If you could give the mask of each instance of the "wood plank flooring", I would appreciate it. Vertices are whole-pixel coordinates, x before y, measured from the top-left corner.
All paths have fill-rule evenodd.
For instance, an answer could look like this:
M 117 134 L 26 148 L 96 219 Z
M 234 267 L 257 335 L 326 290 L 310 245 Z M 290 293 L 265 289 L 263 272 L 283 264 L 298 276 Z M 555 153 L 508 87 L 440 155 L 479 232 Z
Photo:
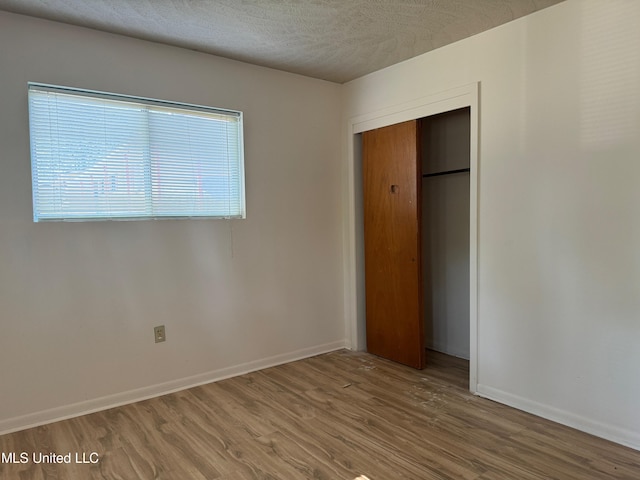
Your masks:
M 468 367 L 465 361 L 430 352 L 428 369 L 417 371 L 365 353 L 338 351 L 153 399 L 0 437 L 0 453 L 28 453 L 29 463 L 0 463 L 0 478 L 8 480 L 74 479 L 198 479 L 239 480 L 260 479 L 427 480 L 431 479 L 498 480 L 567 480 L 640 479 L 640 452 L 629 449 L 475 396 L 467 392 Z M 31 455 L 71 452 L 72 463 L 33 463 Z M 98 453 L 99 463 L 75 463 L 75 453 L 90 459 L 90 452 Z

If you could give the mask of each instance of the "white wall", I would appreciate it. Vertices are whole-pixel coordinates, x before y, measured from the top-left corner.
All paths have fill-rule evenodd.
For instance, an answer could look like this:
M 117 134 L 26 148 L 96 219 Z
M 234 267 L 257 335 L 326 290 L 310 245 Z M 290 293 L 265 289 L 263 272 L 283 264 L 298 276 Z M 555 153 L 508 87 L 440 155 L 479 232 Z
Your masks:
M 640 187 L 640 30 L 640 3 L 635 0 L 570 0 L 492 30 L 348 83 L 345 87 L 345 120 L 401 105 L 479 80 L 480 84 L 478 228 L 478 390 L 482 395 L 640 449 L 640 368 Z M 361 311 L 357 317 L 356 343 L 364 324 Z M 350 228 L 360 229 L 357 221 Z
M 341 86 L 190 51 L 6 13 L 0 14 L 0 366 L 0 432 L 112 405 L 268 365 L 344 346 L 340 131 Z M 242 110 L 245 114 L 247 220 L 59 223 L 32 223 L 27 97 L 27 81 L 63 85 Z M 166 324 L 167 343 L 153 343 L 153 325 Z

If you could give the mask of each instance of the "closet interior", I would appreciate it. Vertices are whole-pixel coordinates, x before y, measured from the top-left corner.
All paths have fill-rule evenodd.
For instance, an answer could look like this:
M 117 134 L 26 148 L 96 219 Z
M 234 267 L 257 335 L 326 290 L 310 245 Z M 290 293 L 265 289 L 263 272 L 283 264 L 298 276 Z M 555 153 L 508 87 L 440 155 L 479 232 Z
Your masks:
M 470 345 L 469 306 L 469 278 L 470 252 L 469 243 L 470 207 L 469 189 L 470 173 L 470 108 L 464 108 L 424 118 L 419 122 L 422 172 L 421 199 L 421 232 L 423 307 L 425 342 L 426 348 L 469 360 Z

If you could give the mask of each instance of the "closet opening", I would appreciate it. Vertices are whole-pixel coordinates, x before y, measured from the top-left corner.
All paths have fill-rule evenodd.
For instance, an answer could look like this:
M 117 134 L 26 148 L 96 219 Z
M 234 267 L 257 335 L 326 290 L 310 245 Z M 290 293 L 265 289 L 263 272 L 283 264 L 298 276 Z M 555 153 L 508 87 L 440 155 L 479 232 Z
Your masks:
M 421 233 L 423 314 L 427 369 L 435 369 L 453 383 L 469 388 L 470 327 L 470 108 L 466 107 L 422 118 L 419 122 L 421 175 Z
M 478 265 L 479 96 L 480 84 L 475 82 L 390 107 L 382 111 L 373 111 L 348 119 L 353 140 L 348 143 L 349 180 L 347 184 L 349 204 L 347 220 L 350 228 L 345 239 L 347 276 L 345 287 L 348 322 L 347 337 L 350 346 L 418 369 L 431 368 L 439 357 L 454 360 L 448 369 L 468 369 L 468 390 L 476 394 L 478 388 Z M 441 221 L 439 212 L 430 212 L 432 204 L 423 207 L 423 184 L 444 178 L 445 183 L 460 182 L 465 176 L 467 185 L 468 234 L 467 261 L 455 255 L 453 264 L 437 272 L 438 265 L 431 265 L 427 271 L 422 261 L 423 251 L 428 252 L 442 239 L 427 237 L 423 246 L 422 224 Z M 465 266 L 468 273 L 467 293 L 456 301 L 450 300 L 451 282 Z M 465 328 L 459 323 L 449 324 L 447 319 L 461 310 L 469 311 Z M 445 209 L 463 208 L 462 196 L 446 199 Z M 443 253 L 446 257 L 461 251 L 457 240 L 445 238 L 445 246 L 457 248 Z M 432 287 L 425 296 L 423 276 Z M 466 159 L 456 156 L 455 151 L 467 152 Z M 441 156 L 453 152 L 454 161 Z M 441 321 L 443 311 L 447 320 Z
M 470 314 L 470 209 L 471 108 L 464 107 L 362 132 L 362 157 L 366 332 L 367 350 L 371 353 L 419 369 L 429 366 L 429 357 L 433 357 L 432 367 L 440 366 L 469 378 L 470 340 L 471 333 Z

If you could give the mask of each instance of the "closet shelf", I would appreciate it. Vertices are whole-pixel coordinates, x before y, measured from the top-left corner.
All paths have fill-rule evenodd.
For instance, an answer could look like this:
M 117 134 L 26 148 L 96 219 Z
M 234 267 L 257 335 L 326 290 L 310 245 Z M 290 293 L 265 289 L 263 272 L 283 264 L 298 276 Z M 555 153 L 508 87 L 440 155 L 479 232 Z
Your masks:
M 458 169 L 454 170 L 431 173 L 423 174 L 422 177 L 424 178 L 438 176 L 453 174 L 466 172 L 470 172 L 470 168 L 466 168 L 462 169 Z

